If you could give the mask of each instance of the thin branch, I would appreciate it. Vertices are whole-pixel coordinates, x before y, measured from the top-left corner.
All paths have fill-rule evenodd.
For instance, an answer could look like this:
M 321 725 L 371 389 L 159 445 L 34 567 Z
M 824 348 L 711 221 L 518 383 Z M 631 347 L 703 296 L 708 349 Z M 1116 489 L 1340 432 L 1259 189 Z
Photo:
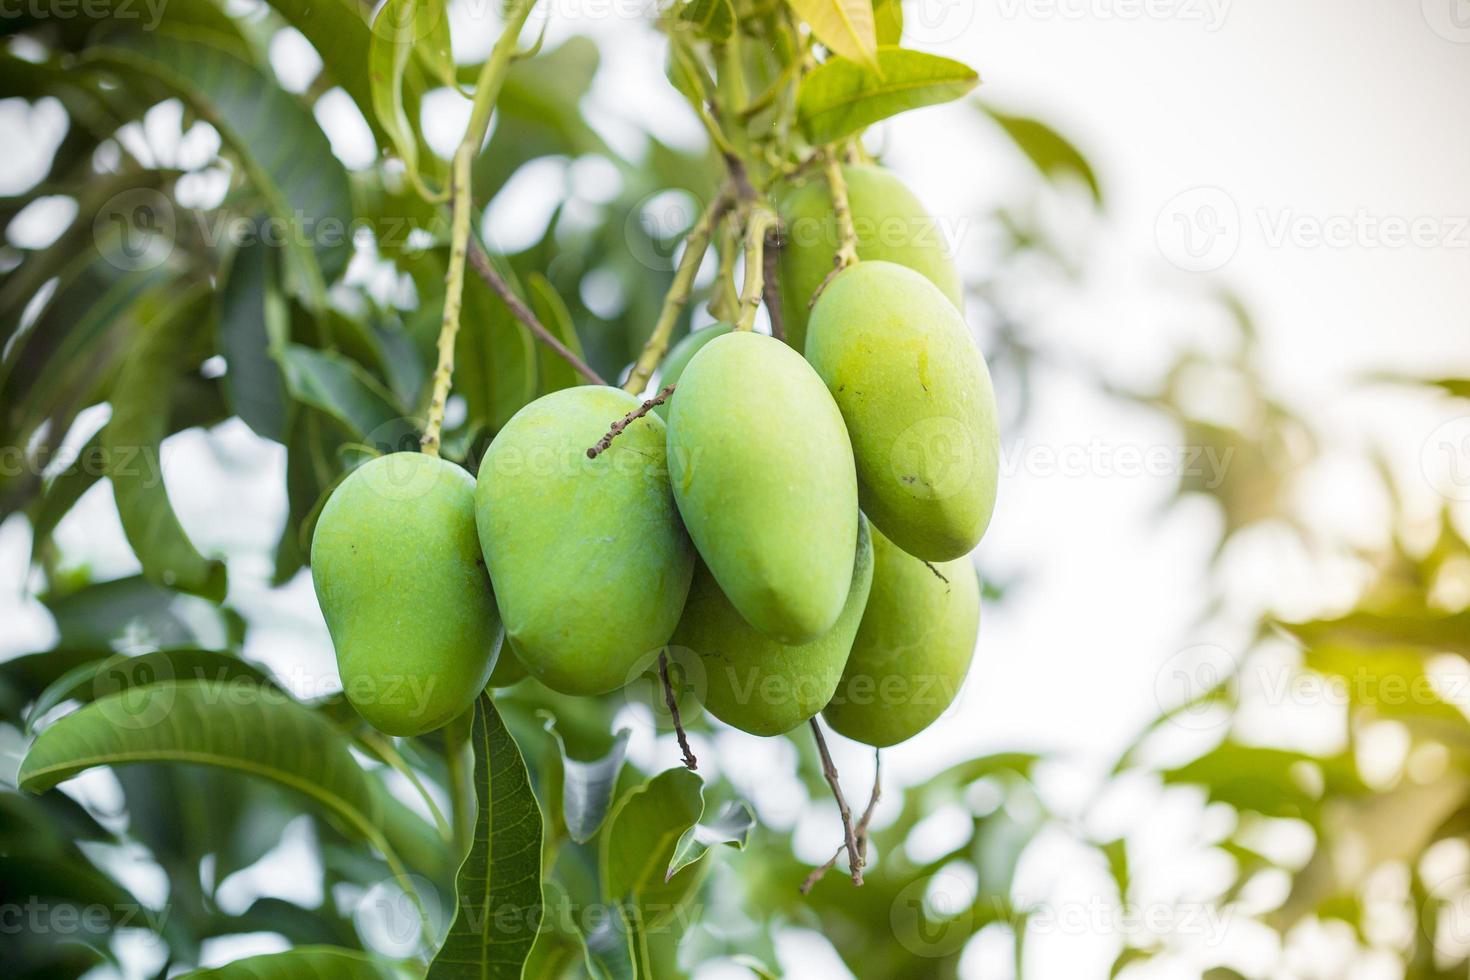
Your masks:
M 768 232 L 779 224 L 779 219 L 766 205 L 757 202 L 750 205 L 745 230 L 745 258 L 744 283 L 740 300 L 740 315 L 735 326 L 736 331 L 749 331 L 753 329 L 755 316 L 763 298 L 765 277 L 764 246 Z
M 585 379 L 592 384 L 603 385 L 608 384 L 602 377 L 549 331 L 496 271 L 480 244 L 472 239 L 469 248 L 469 261 L 472 268 L 491 288 L 510 310 L 513 316 L 530 330 L 536 339 L 566 361 Z
M 686 768 L 692 771 L 697 770 L 697 760 L 693 753 L 682 725 L 676 697 L 669 677 L 667 651 L 660 651 L 658 666 L 666 704 L 670 713 L 678 741 Z
M 854 832 L 861 864 L 866 865 L 869 826 L 881 795 L 881 750 L 875 748 L 875 771 L 873 787 L 867 806 Z M 848 848 L 845 842 L 837 848 L 832 857 L 819 867 L 814 869 L 802 883 L 799 891 L 804 895 L 809 894 L 818 882 L 835 866 L 837 861 Z
M 934 576 L 946 584 L 950 584 L 949 579 L 939 571 L 937 567 L 932 563 L 926 560 L 924 563 Z
M 626 391 L 637 393 L 645 387 L 668 348 L 670 336 L 683 308 L 688 301 L 695 276 L 707 250 L 714 227 L 733 202 L 728 189 L 718 194 L 696 221 L 686 237 L 684 250 L 655 326 L 623 387 Z
M 612 424 L 608 431 L 594 446 L 586 449 L 587 459 L 595 459 L 601 454 L 609 449 L 613 441 L 629 426 L 638 419 L 647 415 L 649 411 L 662 404 L 673 394 L 676 385 L 672 383 L 663 388 L 657 395 L 645 401 L 636 409 Z
M 850 206 L 847 187 L 837 155 L 830 149 L 823 154 L 824 172 L 828 183 L 838 232 L 838 247 L 834 257 L 834 265 L 814 292 L 809 302 L 809 308 L 814 306 L 820 296 L 837 274 L 858 261 L 857 236 Z
M 850 871 L 854 885 L 861 886 L 863 882 L 860 852 L 857 847 L 850 809 L 840 786 L 838 773 L 827 746 L 825 739 L 815 715 L 809 721 L 821 758 L 824 776 L 830 787 L 838 806 L 844 832 L 844 846 L 848 852 Z
M 770 319 L 771 333 L 774 338 L 784 341 L 786 337 L 780 296 L 779 273 L 780 249 L 785 246 L 779 227 L 773 227 L 767 230 L 764 254 L 764 272 L 763 295 Z

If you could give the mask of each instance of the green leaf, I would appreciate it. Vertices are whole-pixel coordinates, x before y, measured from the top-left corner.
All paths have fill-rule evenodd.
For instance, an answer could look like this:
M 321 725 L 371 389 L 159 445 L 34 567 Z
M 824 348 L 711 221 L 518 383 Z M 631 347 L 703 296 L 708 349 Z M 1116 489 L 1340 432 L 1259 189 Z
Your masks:
M 321 351 L 292 343 L 282 350 L 280 359 L 288 388 L 295 398 L 325 412 L 347 427 L 358 438 L 373 436 L 375 440 L 387 436 L 393 443 L 398 429 L 411 426 L 389 392 L 358 363 L 332 351 Z
M 687 0 L 676 7 L 674 11 L 676 25 L 693 30 L 698 37 L 715 42 L 724 42 L 729 40 L 735 28 L 736 16 L 732 0 Z
M 217 968 L 195 970 L 181 976 L 186 980 L 399 980 L 409 974 L 386 962 L 359 951 L 326 946 L 315 946 L 245 958 Z
M 991 107 L 981 105 L 982 110 L 1002 128 L 1016 145 L 1049 180 L 1055 181 L 1058 176 L 1069 176 L 1081 180 L 1088 188 L 1095 202 L 1101 206 L 1103 200 L 1099 182 L 1090 164 L 1076 147 L 1050 126 L 1036 119 L 1003 113 Z
M 640 910 L 643 922 L 651 928 L 667 920 L 698 886 L 701 876 L 701 866 L 687 867 L 668 875 L 684 833 L 696 824 L 703 813 L 702 780 L 696 773 L 681 767 L 665 771 L 623 797 L 610 816 L 603 840 L 601 859 L 604 896 L 611 903 L 626 904 Z
M 267 0 L 271 7 L 306 38 L 321 57 L 326 72 L 355 102 L 380 144 L 386 142 L 386 134 L 374 111 L 369 69 L 370 30 L 362 12 L 367 8 L 349 0 Z
M 396 858 L 382 829 L 391 806 L 381 786 L 360 768 L 351 755 L 347 738 L 317 713 L 270 689 L 243 690 L 240 685 L 187 679 L 128 689 L 102 698 L 58 720 L 35 739 L 21 764 L 17 784 L 30 792 L 41 792 L 96 766 L 152 762 L 196 763 L 236 771 L 273 781 L 315 801 L 346 830 L 376 846 L 395 864 Z
M 873 7 L 871 0 L 787 0 L 799 17 L 810 26 L 817 39 L 835 54 L 873 68 L 880 68 Z
M 429 967 L 428 980 L 454 980 L 462 978 L 517 980 L 533 945 L 541 918 L 542 894 L 540 881 L 542 818 L 520 750 L 506 729 L 489 696 L 482 694 L 477 702 L 471 739 L 475 754 L 474 780 L 479 808 L 473 844 L 456 877 L 457 913 L 443 944 Z
M 208 43 L 158 32 L 120 36 L 88 51 L 87 61 L 107 67 L 124 76 L 159 81 L 212 124 L 238 157 L 252 185 L 264 199 L 275 226 L 273 237 L 282 243 L 293 279 L 293 291 L 315 310 L 325 307 L 325 287 L 344 271 L 351 254 L 350 237 L 354 213 L 350 187 L 344 168 L 332 153 L 329 142 L 308 109 L 259 69 Z
M 585 357 L 582 345 L 573 325 L 571 314 L 560 295 L 545 276 L 539 273 L 533 273 L 527 277 L 530 306 L 537 317 L 567 348 L 580 357 Z M 543 394 L 585 383 L 585 379 L 565 360 L 544 345 L 536 345 L 540 378 L 539 393 Z
M 537 348 L 529 332 L 478 276 L 471 276 L 465 285 L 463 314 L 456 346 L 456 390 L 465 398 L 469 423 L 497 431 L 517 411 L 535 397 L 538 378 Z M 508 274 L 503 262 L 492 256 L 503 275 Z
M 977 72 L 962 63 L 931 54 L 888 46 L 879 49 L 878 60 L 882 74 L 853 60 L 836 56 L 805 76 L 798 95 L 798 119 L 812 143 L 828 144 L 856 133 L 874 123 L 911 109 L 947 102 L 964 96 L 980 82 Z
M 231 408 L 259 436 L 285 443 L 287 419 L 287 396 L 281 368 L 271 354 L 284 340 L 285 324 L 271 324 L 278 316 L 279 304 L 270 302 L 276 293 L 275 274 L 269 249 L 257 242 L 238 249 L 218 294 L 219 347 L 228 367 L 224 380 Z
M 277 686 L 264 669 L 229 652 L 195 648 L 174 648 L 133 655 L 122 654 L 78 665 L 55 680 L 38 696 L 31 708 L 29 720 L 33 722 L 67 701 L 91 702 L 105 696 L 140 686 L 167 681 L 188 679 L 221 683 L 244 681 L 251 687 Z
M 744 850 L 750 833 L 756 823 L 755 816 L 749 805 L 742 801 L 733 801 L 726 804 L 713 820 L 706 822 L 702 820 L 684 832 L 679 840 L 664 878 L 668 880 L 689 865 L 699 860 L 712 847 L 719 845 L 729 845 L 738 850 Z
M 562 798 L 563 818 L 572 840 L 584 844 L 595 836 L 607 814 L 622 767 L 631 730 L 623 729 L 618 732 L 610 750 L 599 758 L 584 761 L 571 757 L 553 718 L 548 717 L 545 728 L 555 739 L 561 755 L 563 775 Z
M 406 167 L 410 180 L 417 185 L 421 182 L 421 141 L 415 120 L 409 111 L 417 112 L 418 85 L 405 86 L 417 52 L 432 66 L 441 67 L 448 58 L 448 84 L 454 85 L 454 69 L 449 54 L 449 25 L 444 3 L 440 0 L 387 0 L 373 21 L 368 52 L 373 112 Z
M 877 42 L 881 46 L 898 46 L 901 41 L 904 18 L 901 0 L 874 0 L 874 14 Z
M 189 540 L 172 509 L 162 477 L 161 441 L 167 432 L 171 397 L 190 344 L 208 310 L 207 292 L 195 289 L 142 322 L 122 364 L 111 394 L 113 413 L 102 434 L 106 465 L 123 529 L 149 581 L 221 602 L 226 592 L 226 575 L 223 563 L 204 559 Z
M 239 641 L 237 621 L 214 603 L 159 587 L 140 575 L 91 584 L 61 596 L 44 598 L 45 605 L 55 620 L 59 634 L 57 650 L 44 655 L 55 660 L 59 653 L 80 651 L 90 660 L 121 650 L 130 651 L 173 646 L 227 647 Z

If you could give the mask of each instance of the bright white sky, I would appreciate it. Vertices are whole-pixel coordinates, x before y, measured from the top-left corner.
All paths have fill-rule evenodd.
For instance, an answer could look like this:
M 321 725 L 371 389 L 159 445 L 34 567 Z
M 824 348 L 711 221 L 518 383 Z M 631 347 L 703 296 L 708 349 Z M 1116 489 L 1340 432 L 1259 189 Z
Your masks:
M 1316 525 L 1366 543 L 1381 538 L 1386 509 L 1354 455 L 1370 445 L 1388 453 L 1406 480 L 1412 506 L 1425 513 L 1439 500 L 1417 473 L 1429 433 L 1456 415 L 1452 407 L 1392 392 L 1349 390 L 1355 378 L 1374 371 L 1470 376 L 1470 50 L 1470 9 L 1463 0 L 1297 0 L 1294 4 L 1221 0 L 922 0 L 909 4 L 909 44 L 962 59 L 979 68 L 992 104 L 1046 118 L 1072 137 L 1097 166 L 1110 204 L 1107 220 L 1087 228 L 1088 282 L 1047 306 L 1031 340 L 1066 360 L 1103 366 L 1115 379 L 1146 386 L 1178 348 L 1218 337 L 1198 297 L 1221 281 L 1247 297 L 1263 336 L 1267 375 L 1281 397 L 1329 433 L 1329 455 L 1305 489 Z M 1354 577 L 1344 566 L 1315 566 L 1271 534 L 1254 535 L 1228 557 L 1225 573 L 1237 599 L 1226 618 L 1197 626 L 1218 517 L 1202 502 L 1163 511 L 1173 475 L 1131 476 L 1094 467 L 1066 476 L 1041 470 L 1039 453 L 1101 446 L 1111 460 L 1127 448 L 1177 450 L 1177 435 L 1148 415 L 1110 403 L 1071 374 L 1047 372 L 1024 441 L 1012 434 L 998 512 L 979 553 L 986 568 L 1027 573 L 1005 608 L 984 617 L 979 658 L 957 706 L 935 729 L 886 755 L 885 772 L 911 782 L 973 752 L 1030 747 L 1057 752 L 1065 761 L 1044 774 L 1051 803 L 1078 811 L 1121 748 L 1157 710 L 1178 651 L 1208 643 L 1238 655 L 1253 615 L 1264 603 L 1306 614 L 1322 602 L 1350 602 Z M 1027 172 L 968 107 L 917 112 L 885 127 L 878 143 L 942 221 L 1017 199 Z M 187 528 L 206 548 L 233 540 L 267 540 L 282 518 L 280 453 L 234 430 L 210 442 L 192 435 L 177 440 L 168 482 Z M 582 29 L 608 40 L 596 102 L 617 139 L 617 118 L 637 114 L 667 138 L 684 143 L 698 134 L 686 110 L 665 89 L 659 40 L 634 22 L 589 15 L 609 8 L 593 0 L 558 0 L 551 39 Z M 1131 829 L 1137 875 L 1151 894 L 1173 898 L 1206 888 L 1212 871 L 1177 860 L 1205 831 L 1192 803 L 1159 800 L 1144 787 L 1123 787 L 1091 829 L 1106 837 Z M 272 595 L 235 568 L 233 596 L 258 624 L 248 653 L 300 676 L 331 674 L 331 654 L 307 580 Z M 1120 941 L 1117 928 L 1040 935 L 1028 942 L 1028 979 L 1104 976 Z M 1039 846 L 1020 872 L 1027 893 L 1080 906 L 1110 892 L 1097 865 L 1064 842 Z M 29 535 L 15 520 L 0 528 L 0 617 L 21 626 L 0 639 L 0 656 L 48 642 L 47 616 L 16 592 Z M 108 576 L 134 570 L 101 487 L 62 531 L 67 547 Z M 1186 976 L 1228 953 L 1248 976 L 1268 968 L 1271 942 L 1242 924 L 1222 944 L 1213 933 L 1185 939 L 1182 958 L 1130 977 Z M 822 943 L 799 935 L 782 947 L 792 976 L 842 975 Z M 1008 977 L 1008 948 L 989 935 L 966 955 L 967 976 Z M 829 813 L 803 823 L 798 843 L 820 861 L 836 835 Z M 1316 965 L 1280 975 L 1378 977 L 1374 964 L 1334 964 L 1325 950 Z M 870 763 L 861 747 L 837 744 L 837 761 L 863 797 Z M 452 135 L 463 123 L 462 106 L 438 102 L 428 124 Z M 1384 221 L 1419 221 L 1425 244 L 1395 245 Z M 1197 236 L 1216 228 L 1215 249 L 1191 256 L 1179 234 L 1191 220 Z M 457 5 L 456 27 L 480 24 L 487 2 Z M 667 750 L 648 735 L 633 750 L 644 760 Z M 1075 223 L 1075 209 L 1053 199 L 1056 221 Z M 1310 236 L 1343 232 L 1345 241 L 1317 245 Z M 550 178 L 526 200 L 557 192 Z M 943 813 L 928 831 L 946 833 Z

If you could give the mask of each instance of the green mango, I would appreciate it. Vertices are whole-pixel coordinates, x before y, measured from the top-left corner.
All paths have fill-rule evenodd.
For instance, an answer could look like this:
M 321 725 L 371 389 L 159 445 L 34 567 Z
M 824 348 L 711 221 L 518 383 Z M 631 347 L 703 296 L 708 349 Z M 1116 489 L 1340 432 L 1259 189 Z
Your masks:
M 897 744 L 923 731 L 951 705 L 965 678 L 976 646 L 980 612 L 980 588 L 975 570 L 965 558 L 931 567 L 898 547 L 875 528 L 872 533 L 874 556 L 873 581 L 866 608 L 837 692 L 822 714 L 832 729 L 851 739 L 879 747 Z
M 707 344 L 717 337 L 730 333 L 734 328 L 732 324 L 724 323 L 716 323 L 689 333 L 675 345 L 664 360 L 660 372 L 659 384 L 661 388 L 670 384 L 676 384 L 693 356 Z M 673 396 L 654 409 L 667 422 Z
M 717 719 L 751 734 L 769 736 L 789 731 L 815 715 L 830 701 L 838 685 L 867 602 L 873 574 L 874 558 L 866 521 L 862 521 L 848 596 L 835 625 L 826 633 L 804 644 L 785 644 L 761 634 L 744 621 L 702 562 L 698 563 L 685 610 L 670 645 L 696 653 L 703 675 L 702 703 Z
M 579 386 L 550 393 L 521 408 L 497 435 L 481 463 L 475 497 L 478 532 L 511 648 L 523 668 L 556 692 L 594 696 L 620 688 L 647 668 L 671 636 L 688 593 L 695 553 L 676 512 L 665 460 L 665 424 L 652 414 L 635 421 L 595 460 L 586 454 L 618 419 L 640 406 L 636 397 L 609 386 Z
M 675 500 L 699 553 L 726 596 L 749 624 L 773 639 L 797 645 L 812 640 L 831 630 L 847 600 L 858 533 L 857 489 L 851 447 L 841 416 L 821 380 L 799 354 L 769 336 L 737 331 L 713 340 L 695 355 L 682 375 L 668 424 L 668 453 Z
M 345 696 L 363 718 L 379 730 L 395 736 L 412 736 L 439 728 L 470 707 L 485 686 L 491 670 L 500 624 L 475 531 L 474 480 L 462 467 L 419 452 L 399 452 L 373 459 L 352 472 L 333 492 L 321 512 L 311 544 L 311 570 L 316 593 L 334 645 Z
M 512 686 L 526 677 L 528 672 L 515 655 L 509 643 L 504 642 L 504 632 L 503 627 L 498 636 L 499 652 L 486 685 L 493 688 L 502 688 Z
M 839 274 L 822 294 L 813 312 L 806 356 L 838 404 L 854 446 L 862 508 L 874 525 L 903 549 L 926 561 L 946 561 L 969 553 L 983 536 L 994 508 L 999 468 L 999 442 L 996 403 L 988 370 L 959 313 L 930 281 L 904 266 L 862 261 Z
M 945 229 L 922 205 L 905 184 L 891 172 L 876 165 L 845 165 L 842 169 L 848 192 L 860 259 L 890 261 L 912 268 L 932 281 L 958 309 L 963 310 L 964 290 L 951 255 Z M 833 268 L 839 242 L 828 182 L 819 175 L 784 195 L 778 203 L 786 240 L 780 255 L 781 305 L 787 342 L 798 351 L 804 351 L 812 297 Z

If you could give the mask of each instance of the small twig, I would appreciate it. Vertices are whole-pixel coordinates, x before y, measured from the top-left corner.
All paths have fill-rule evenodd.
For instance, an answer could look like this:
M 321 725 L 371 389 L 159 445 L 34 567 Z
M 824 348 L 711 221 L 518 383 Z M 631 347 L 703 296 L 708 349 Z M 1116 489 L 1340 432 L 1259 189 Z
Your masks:
M 735 326 L 736 331 L 749 331 L 753 329 L 756 312 L 760 307 L 764 293 L 765 269 L 764 248 L 768 232 L 779 224 L 779 218 L 765 205 L 757 201 L 749 204 L 745 233 L 745 259 L 744 282 L 740 299 L 740 314 Z
M 857 845 L 849 807 L 840 786 L 838 773 L 815 715 L 809 721 L 821 758 L 824 776 L 830 787 L 838 805 L 844 833 L 844 847 L 848 850 L 850 871 L 854 885 L 861 886 L 863 882 L 861 857 Z
M 682 725 L 676 697 L 669 677 L 667 656 L 666 651 L 660 651 L 658 666 L 666 704 L 670 713 L 686 768 L 692 771 L 697 770 L 697 760 L 693 753 Z M 667 390 L 673 389 L 671 385 Z
M 923 562 L 933 575 L 948 585 L 950 581 L 947 577 L 942 574 L 934 564 L 926 560 Z
M 774 338 L 784 341 L 786 336 L 780 298 L 779 273 L 780 248 L 785 247 L 779 227 L 772 227 L 767 232 L 764 254 L 764 272 L 763 295 L 770 319 L 771 333 Z
M 707 250 L 714 227 L 732 204 L 732 196 L 726 188 L 720 192 L 700 216 L 685 238 L 685 247 L 668 292 L 665 296 L 659 317 L 634 366 L 623 386 L 624 390 L 633 393 L 641 391 L 648 382 L 667 350 L 672 331 L 690 295 L 695 276 Z
M 592 447 L 586 450 L 587 459 L 595 459 L 602 453 L 608 450 L 615 439 L 629 426 L 638 419 L 643 417 L 654 408 L 664 403 L 675 391 L 676 385 L 672 383 L 663 388 L 653 397 L 644 401 L 639 407 L 612 424 L 607 433 Z
M 812 295 L 808 307 L 814 307 L 818 299 L 833 279 L 842 271 L 858 261 L 857 246 L 858 242 L 846 184 L 837 155 L 830 150 L 823 154 L 824 171 L 829 187 L 839 238 L 833 269 L 829 271 Z
M 606 381 L 549 331 L 496 271 L 479 243 L 472 238 L 469 247 L 469 261 L 474 270 L 491 288 L 510 310 L 513 316 L 529 329 L 538 340 L 567 362 L 583 377 L 592 384 L 606 385 Z
M 866 864 L 869 825 L 881 796 L 881 750 L 875 748 L 875 771 L 873 787 L 868 804 L 854 832 L 861 863 Z M 808 894 L 823 877 L 835 866 L 837 861 L 847 849 L 847 843 L 838 846 L 831 858 L 810 873 L 800 887 L 800 892 L 804 895 Z

